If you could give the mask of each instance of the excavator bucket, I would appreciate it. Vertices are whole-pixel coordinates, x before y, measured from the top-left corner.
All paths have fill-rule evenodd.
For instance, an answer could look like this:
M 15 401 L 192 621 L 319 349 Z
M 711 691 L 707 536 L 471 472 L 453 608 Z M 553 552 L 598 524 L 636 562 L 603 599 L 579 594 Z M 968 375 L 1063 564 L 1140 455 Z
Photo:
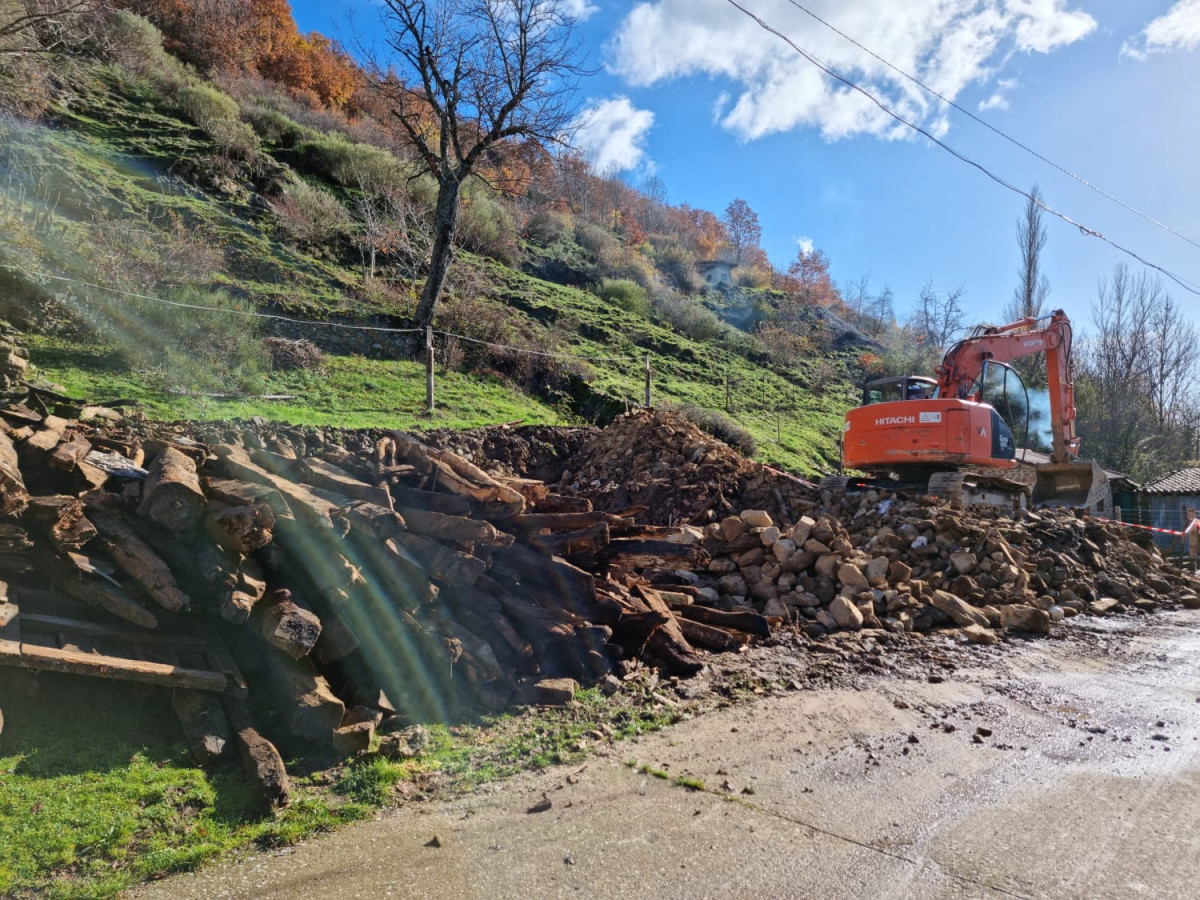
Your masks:
M 1111 502 L 1106 504 L 1105 500 L 1111 501 L 1111 490 L 1106 473 L 1094 462 L 1050 463 L 1036 465 L 1036 480 L 1033 486 L 1032 501 L 1035 506 L 1058 506 L 1085 507 L 1094 512 L 1106 511 L 1111 508 Z

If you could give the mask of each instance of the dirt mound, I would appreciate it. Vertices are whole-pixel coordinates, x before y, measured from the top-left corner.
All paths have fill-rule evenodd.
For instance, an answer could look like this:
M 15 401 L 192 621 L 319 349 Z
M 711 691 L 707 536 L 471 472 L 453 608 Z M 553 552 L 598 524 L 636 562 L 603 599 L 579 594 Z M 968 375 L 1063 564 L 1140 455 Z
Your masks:
M 609 427 L 594 433 L 569 462 L 561 481 L 574 493 L 589 498 L 597 509 L 616 513 L 634 506 L 647 508 L 637 518 L 645 523 L 663 525 L 699 522 L 740 509 L 735 500 L 740 496 L 744 479 L 762 468 L 678 414 L 670 411 L 640 409 L 617 418 Z

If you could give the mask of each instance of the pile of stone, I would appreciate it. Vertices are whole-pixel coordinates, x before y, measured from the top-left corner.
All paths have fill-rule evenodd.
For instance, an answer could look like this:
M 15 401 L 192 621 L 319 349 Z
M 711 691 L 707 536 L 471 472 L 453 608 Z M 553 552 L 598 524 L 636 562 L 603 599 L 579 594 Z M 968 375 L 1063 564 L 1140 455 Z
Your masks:
M 0 320 L 0 397 L 12 395 L 21 390 L 21 383 L 25 377 L 28 364 L 28 351 L 20 342 L 21 334 L 6 321 Z
M 1068 511 L 1026 511 L 1015 517 L 998 511 L 962 513 L 923 498 L 909 499 L 870 490 L 841 496 L 825 494 L 819 516 L 802 515 L 793 523 L 778 523 L 764 510 L 747 510 L 706 527 L 703 545 L 713 558 L 695 584 L 707 600 L 732 609 L 748 607 L 791 621 L 812 637 L 843 629 L 881 628 L 899 633 L 950 627 L 963 628 L 973 641 L 992 642 L 997 627 L 1042 634 L 1069 616 L 1174 607 L 1200 608 L 1200 581 L 1169 564 L 1151 547 L 1140 546 L 1119 524 L 1078 516 Z
M 762 468 L 672 410 L 640 409 L 620 417 L 582 446 L 561 475 L 560 484 L 576 494 L 588 497 L 597 509 L 618 513 L 635 507 L 643 522 L 659 525 L 699 524 L 738 510 L 737 499 L 743 492 L 745 480 L 759 472 Z

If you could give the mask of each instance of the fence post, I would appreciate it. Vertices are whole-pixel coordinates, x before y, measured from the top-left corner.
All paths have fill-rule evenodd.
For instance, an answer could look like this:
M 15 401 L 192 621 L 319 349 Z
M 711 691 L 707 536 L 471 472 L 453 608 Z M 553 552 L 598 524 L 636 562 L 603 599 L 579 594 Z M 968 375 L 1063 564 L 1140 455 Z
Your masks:
M 434 358 L 433 331 L 431 326 L 427 326 L 425 330 L 426 384 L 426 391 L 427 413 L 433 414 L 435 406 L 434 381 Z
M 730 377 L 727 373 L 725 377 L 725 408 L 726 412 L 731 412 L 731 390 Z
M 650 354 L 646 354 L 645 359 L 645 408 L 651 408 L 651 381 L 652 375 Z

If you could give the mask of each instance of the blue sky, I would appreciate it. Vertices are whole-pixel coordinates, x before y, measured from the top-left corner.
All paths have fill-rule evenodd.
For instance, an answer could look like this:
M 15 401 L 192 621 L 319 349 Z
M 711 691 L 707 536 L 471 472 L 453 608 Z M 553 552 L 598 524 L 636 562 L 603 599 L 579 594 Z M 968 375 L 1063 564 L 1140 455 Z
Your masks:
M 930 279 L 941 290 L 963 286 L 970 320 L 996 319 L 1015 284 L 1019 259 L 1013 229 L 1025 201 L 843 90 L 725 0 L 567 0 L 584 14 L 578 30 L 599 73 L 584 82 L 580 105 L 592 112 L 579 138 L 600 165 L 621 167 L 634 185 L 652 172 L 666 184 L 669 200 L 721 212 L 733 198 L 744 198 L 761 218 L 765 249 L 777 265 L 786 266 L 804 240 L 828 254 L 835 279 L 843 284 L 867 275 L 874 289 L 891 286 L 901 311 Z M 1191 239 L 1200 242 L 1200 0 L 796 0 L 846 34 L 1056 163 Z M 786 0 L 738 0 L 741 5 L 962 152 L 1023 190 L 1038 182 L 1048 204 L 1194 283 L 1200 284 L 1200 249 L 1146 222 L 927 96 Z M 1083 323 L 1096 296 L 1096 285 L 1118 262 L 1139 263 L 1048 215 L 1044 270 L 1051 281 L 1050 303 Z M 367 1 L 335 5 L 301 0 L 293 4 L 299 27 L 344 37 L 377 29 L 377 8 Z M 1168 282 L 1171 294 L 1200 319 L 1200 297 Z

